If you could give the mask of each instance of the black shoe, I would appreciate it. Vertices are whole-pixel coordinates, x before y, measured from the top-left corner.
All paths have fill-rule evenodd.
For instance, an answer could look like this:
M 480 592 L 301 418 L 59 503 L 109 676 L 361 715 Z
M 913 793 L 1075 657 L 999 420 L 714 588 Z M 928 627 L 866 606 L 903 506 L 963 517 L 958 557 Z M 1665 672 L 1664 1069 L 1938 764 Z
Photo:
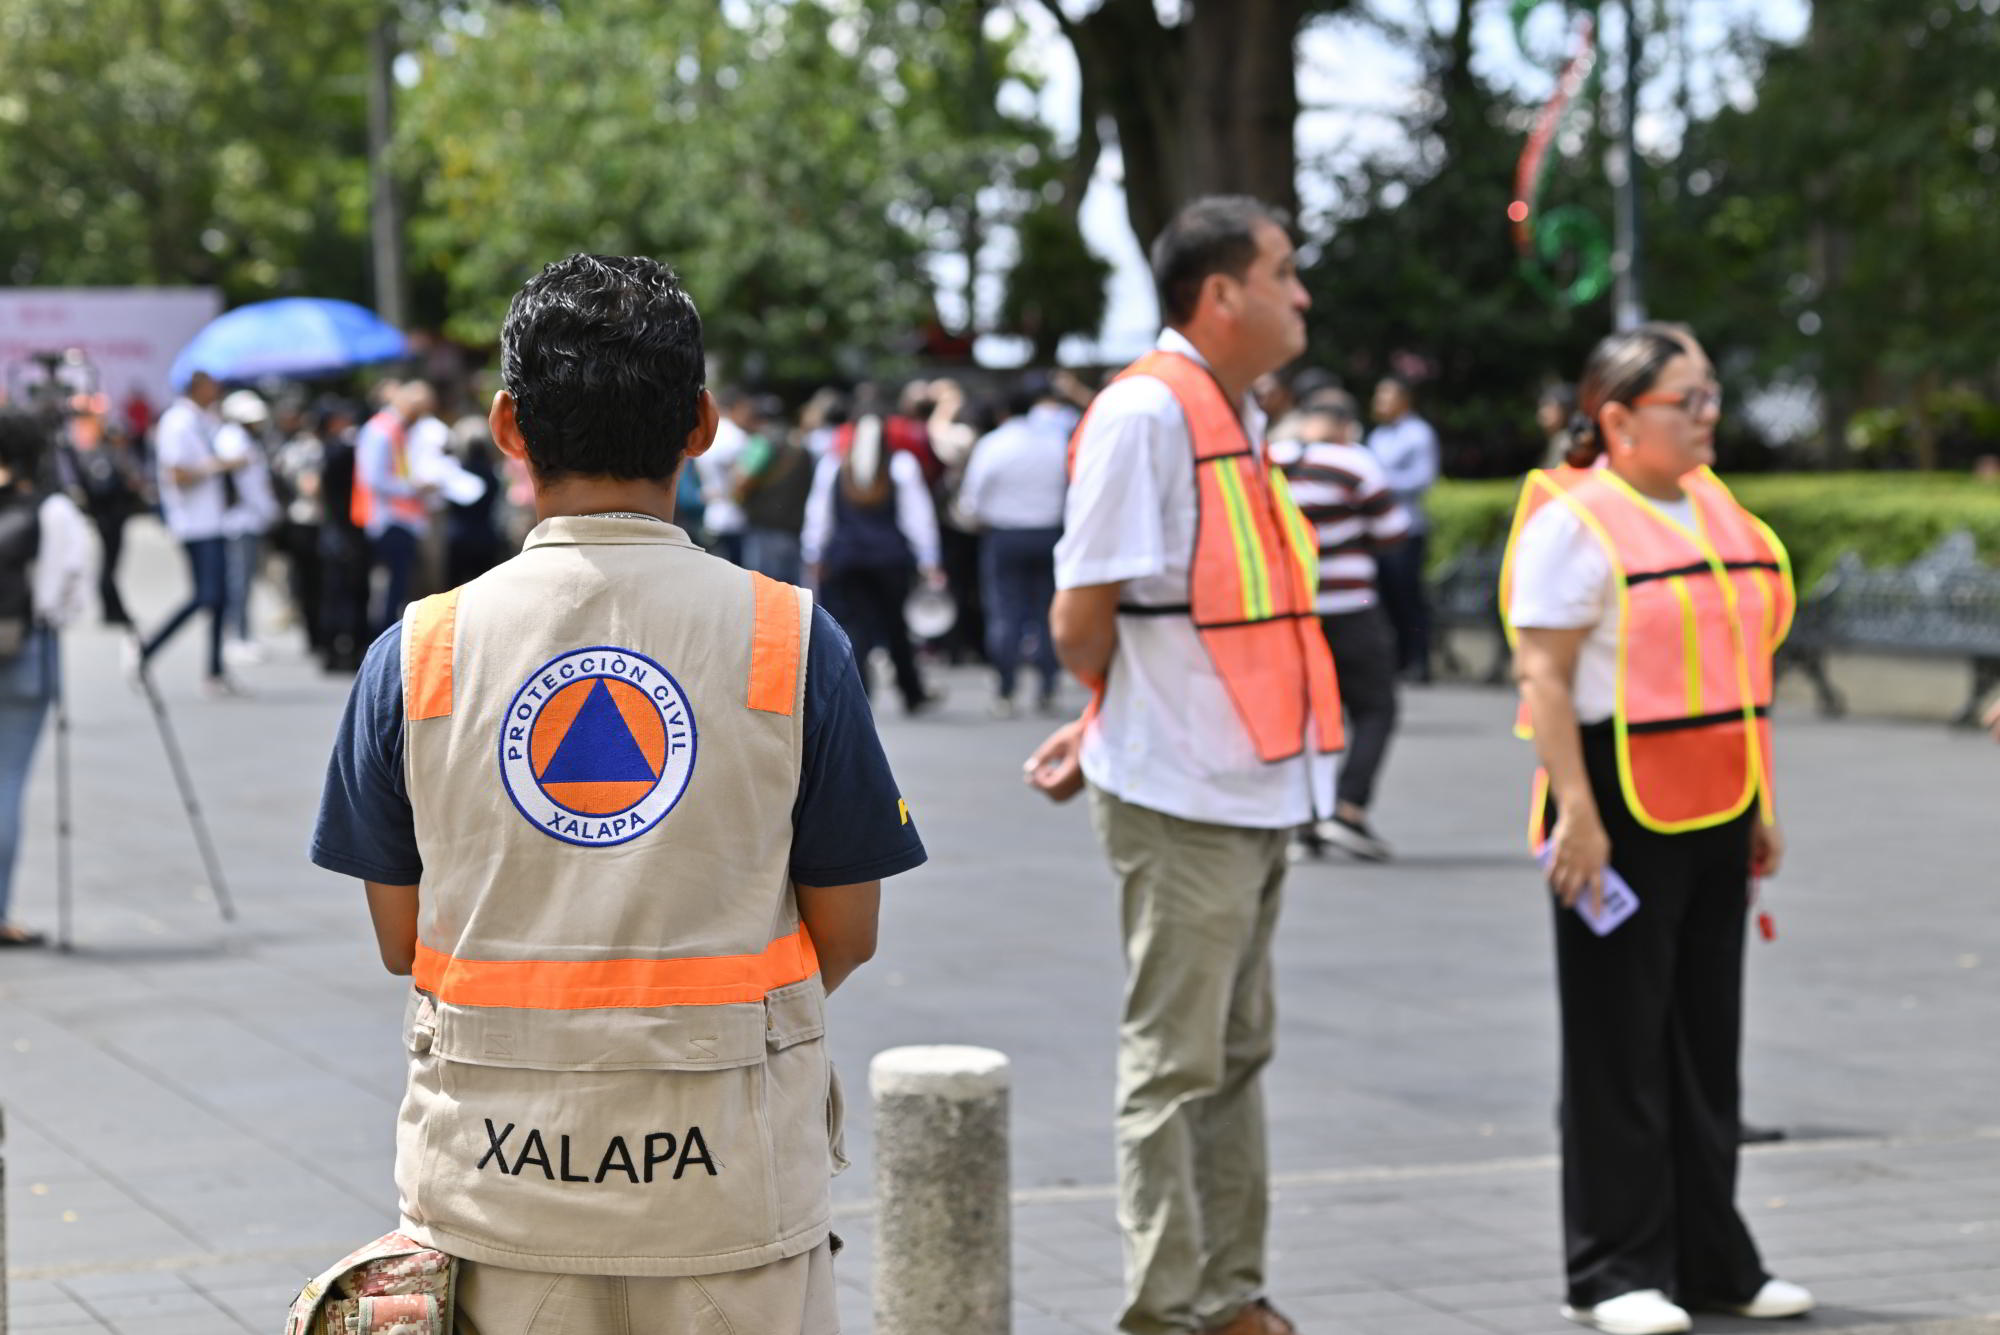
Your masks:
M 1317 822 L 1313 831 L 1325 842 L 1341 849 L 1357 859 L 1372 862 L 1386 862 L 1392 858 L 1392 849 L 1361 821 L 1352 821 L 1336 816 L 1330 819 Z

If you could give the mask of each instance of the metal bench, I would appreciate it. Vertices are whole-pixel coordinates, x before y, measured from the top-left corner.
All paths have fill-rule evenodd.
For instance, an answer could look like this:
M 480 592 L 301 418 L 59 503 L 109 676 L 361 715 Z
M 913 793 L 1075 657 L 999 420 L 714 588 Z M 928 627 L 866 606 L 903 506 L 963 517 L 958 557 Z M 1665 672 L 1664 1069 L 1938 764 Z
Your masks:
M 1489 632 L 1494 638 L 1496 651 L 1482 679 L 1487 685 L 1507 682 L 1511 656 L 1501 623 L 1498 606 L 1498 584 L 1505 548 L 1495 546 L 1463 550 L 1450 560 L 1431 583 L 1432 619 L 1437 630 L 1468 629 Z M 1447 635 L 1439 634 L 1436 641 L 1441 664 L 1449 675 L 1470 676 L 1469 666 L 1459 657 Z
M 1839 716 L 1846 704 L 1826 673 L 1826 654 L 1841 650 L 1966 659 L 1973 669 L 1970 692 L 1955 724 L 1976 724 L 1981 700 L 2000 684 L 2000 571 L 1982 562 L 1969 532 L 1951 534 L 1923 555 L 1902 568 L 1867 569 L 1854 553 L 1846 553 L 1802 602 L 1793 632 L 1778 656 L 1778 673 L 1795 668 L 1810 676 L 1822 715 Z

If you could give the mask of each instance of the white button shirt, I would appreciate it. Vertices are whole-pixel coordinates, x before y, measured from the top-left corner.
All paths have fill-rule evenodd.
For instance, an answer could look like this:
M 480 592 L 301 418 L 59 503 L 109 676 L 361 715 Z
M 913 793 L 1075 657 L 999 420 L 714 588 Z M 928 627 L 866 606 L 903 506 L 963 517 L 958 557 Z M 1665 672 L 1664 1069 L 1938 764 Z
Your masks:
M 225 492 L 220 476 L 210 474 L 184 486 L 173 482 L 172 468 L 197 469 L 215 459 L 215 439 L 221 425 L 219 417 L 183 396 L 163 413 L 155 431 L 154 449 L 158 489 L 164 519 L 171 533 L 184 542 L 214 538 L 224 535 Z
M 1288 828 L 1333 811 L 1334 755 L 1312 751 L 1276 764 L 1262 762 L 1189 618 L 1184 615 L 1121 616 L 1102 709 L 1085 734 L 1080 756 L 1086 779 L 1123 800 L 1184 819 L 1249 828 Z M 1197 511 L 1192 436 L 1185 415 L 1164 381 L 1137 375 L 1118 381 L 1101 393 L 1088 415 L 1066 501 L 1063 536 L 1056 550 L 1056 584 L 1064 589 L 1123 582 L 1122 603 L 1148 605 L 1188 603 Z M 1253 448 L 1263 451 L 1264 414 L 1247 395 L 1239 411 Z M 1155 347 L 1203 361 L 1188 339 L 1170 328 L 1162 333 Z

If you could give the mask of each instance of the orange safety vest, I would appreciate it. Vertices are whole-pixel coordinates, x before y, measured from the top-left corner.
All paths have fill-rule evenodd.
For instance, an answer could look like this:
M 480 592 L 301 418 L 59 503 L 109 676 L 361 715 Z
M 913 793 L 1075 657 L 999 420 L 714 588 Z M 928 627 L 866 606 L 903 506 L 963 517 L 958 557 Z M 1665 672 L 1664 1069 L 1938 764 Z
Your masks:
M 1703 467 L 1681 479 L 1697 519 L 1692 530 L 1670 518 L 1608 468 L 1564 468 L 1530 472 L 1521 495 L 1502 568 L 1499 602 L 1510 642 L 1515 630 L 1506 618 L 1511 597 L 1515 548 L 1526 523 L 1547 504 L 1567 504 L 1600 543 L 1610 559 L 1621 612 L 1614 728 L 1620 787 L 1632 816 L 1649 829 L 1668 834 L 1713 827 L 1734 819 L 1757 800 L 1765 820 L 1772 819 L 1772 754 L 1769 721 L 1775 651 L 1789 631 L 1796 603 L 1789 558 L 1775 533 L 1740 505 L 1712 471 Z M 1538 771 L 1530 835 L 1539 845 L 1547 797 L 1547 775 Z M 1530 736 L 1524 701 L 1518 732 Z
M 1140 358 L 1116 377 L 1150 376 L 1168 385 L 1190 426 L 1197 483 L 1197 520 L 1188 605 L 1120 606 L 1125 615 L 1188 614 L 1263 762 L 1272 763 L 1302 754 L 1309 735 L 1317 751 L 1335 752 L 1345 744 L 1333 656 L 1317 622 L 1318 536 L 1299 509 L 1280 468 L 1263 466 L 1235 413 L 1209 369 L 1183 354 L 1156 350 Z M 1088 413 L 1070 441 L 1070 471 L 1088 424 Z
M 391 443 L 392 472 L 397 478 L 408 479 L 410 472 L 406 443 L 407 426 L 395 412 L 384 409 L 366 424 L 381 431 Z M 367 529 L 375 514 L 376 498 L 361 468 L 355 467 L 350 502 L 350 520 L 356 528 Z M 423 501 L 415 496 L 393 496 L 387 502 L 391 516 L 421 522 L 427 514 Z

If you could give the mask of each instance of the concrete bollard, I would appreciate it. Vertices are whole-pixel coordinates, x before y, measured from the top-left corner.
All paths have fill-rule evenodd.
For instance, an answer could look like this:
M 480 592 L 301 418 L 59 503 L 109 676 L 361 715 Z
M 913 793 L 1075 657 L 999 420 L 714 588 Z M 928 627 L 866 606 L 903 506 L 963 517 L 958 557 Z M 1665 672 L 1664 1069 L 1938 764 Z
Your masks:
M 962 1045 L 894 1048 L 877 1054 L 870 1067 L 870 1087 L 875 1106 L 875 1184 L 877 1207 L 874 1282 L 876 1335 L 1009 1335 L 1011 1328 L 1009 1117 L 1010 1064 L 1004 1053 Z

